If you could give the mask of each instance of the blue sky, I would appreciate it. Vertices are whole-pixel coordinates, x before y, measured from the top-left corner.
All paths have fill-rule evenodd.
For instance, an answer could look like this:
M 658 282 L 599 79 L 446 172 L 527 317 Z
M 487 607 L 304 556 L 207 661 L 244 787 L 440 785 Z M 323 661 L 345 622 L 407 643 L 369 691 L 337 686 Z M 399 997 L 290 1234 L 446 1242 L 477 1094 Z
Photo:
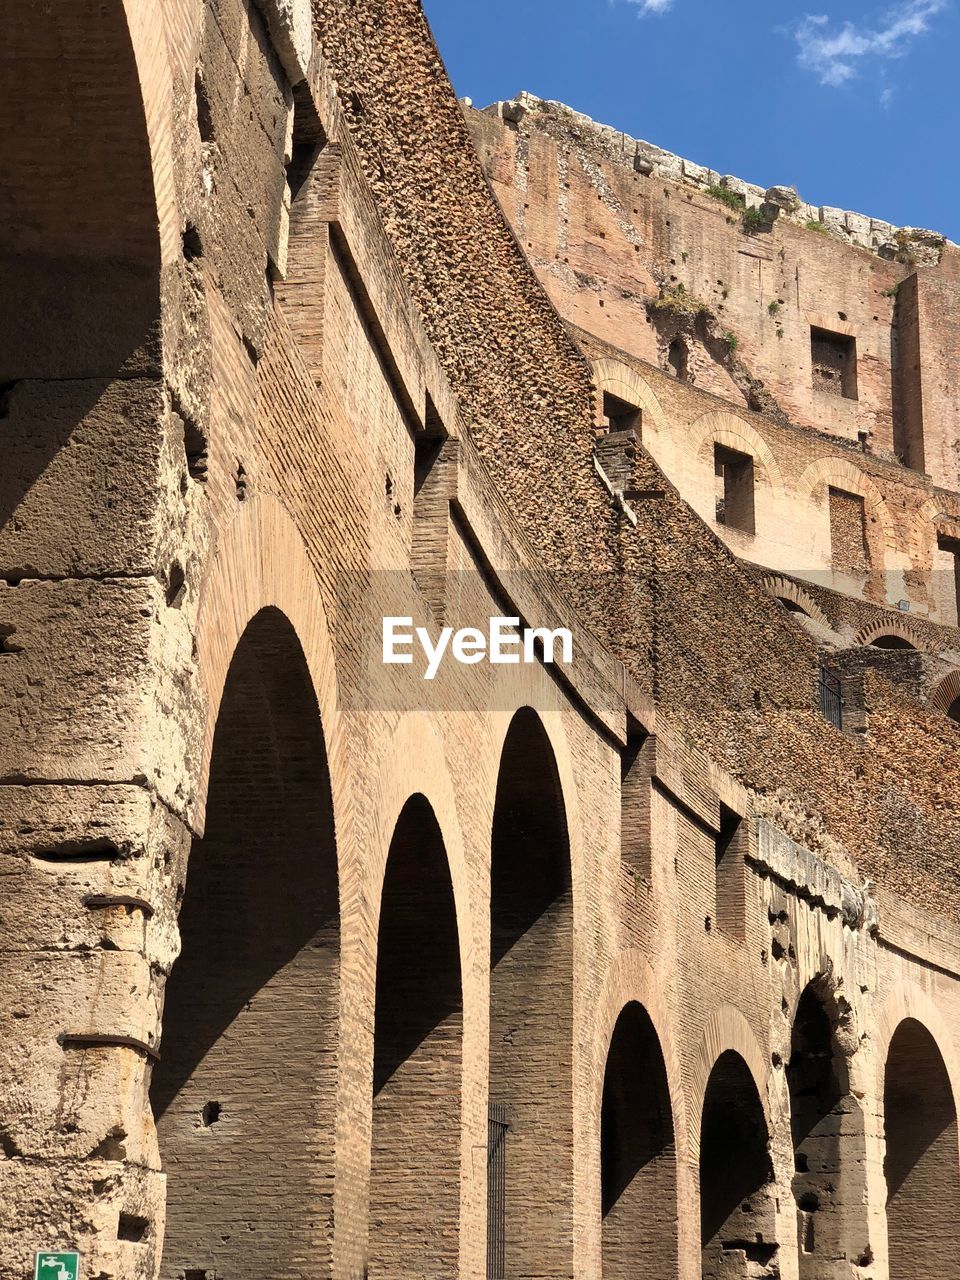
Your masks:
M 896 0 L 880 5 L 849 0 L 534 0 L 422 0 L 457 92 L 481 106 L 524 90 L 566 102 L 593 117 L 707 166 L 766 186 L 778 183 L 795 184 L 807 201 L 860 211 L 902 225 L 931 227 L 960 242 L 960 0 Z

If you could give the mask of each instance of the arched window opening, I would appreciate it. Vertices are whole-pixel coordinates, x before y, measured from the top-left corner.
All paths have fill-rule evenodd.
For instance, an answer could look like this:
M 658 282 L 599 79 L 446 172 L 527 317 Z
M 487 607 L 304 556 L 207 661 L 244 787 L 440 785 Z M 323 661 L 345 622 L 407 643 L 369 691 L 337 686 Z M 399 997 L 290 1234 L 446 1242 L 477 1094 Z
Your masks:
M 845 1060 L 837 1049 L 834 1026 L 826 1006 L 811 983 L 801 996 L 793 1025 L 790 1060 L 787 1067 L 794 1160 L 793 1190 L 798 1216 L 799 1273 L 802 1280 L 846 1280 L 852 1267 L 871 1254 L 867 1231 L 864 1178 L 865 1149 L 862 1111 L 850 1092 Z
M 166 987 L 161 1061 L 154 1069 L 151 1092 L 167 1186 L 166 1228 L 161 1277 L 171 1280 L 191 1275 L 224 1275 L 244 1280 L 299 1275 L 306 1257 L 315 1276 L 330 1276 L 339 964 L 338 882 L 332 803 L 319 711 L 304 657 L 292 627 L 278 610 L 266 609 L 251 622 L 238 645 L 227 676 L 213 742 L 204 837 L 193 842 L 179 923 L 183 948 Z
M 941 1053 L 929 1032 L 917 1020 L 905 1019 L 892 1037 L 885 1068 L 884 1101 L 886 1149 L 887 1217 L 890 1280 L 917 1280 L 918 1276 L 955 1275 L 960 1244 L 960 1157 L 956 1108 L 951 1084 Z
M 490 1104 L 501 1109 L 507 1127 L 504 1140 L 502 1197 L 488 1206 L 488 1275 L 494 1280 L 504 1276 L 570 1277 L 572 1273 L 572 898 L 567 827 L 558 773 L 549 740 L 535 712 L 525 707 L 514 716 L 502 752 L 493 820 L 491 886 Z
M 781 596 L 776 597 L 780 604 L 789 612 L 801 615 L 808 618 L 810 613 L 794 600 Z
M 886 649 L 909 650 L 916 650 L 916 646 L 903 637 L 893 634 L 882 634 L 871 640 L 870 645 L 877 648 Z
M 629 1003 L 620 1014 L 611 1041 L 604 1078 L 601 1119 L 601 1161 L 603 1280 L 630 1280 L 639 1275 L 656 1276 L 666 1280 L 676 1276 L 678 1268 L 676 1158 L 672 1113 L 666 1068 L 657 1034 L 647 1012 L 637 1003 Z
M 686 382 L 688 377 L 688 352 L 686 344 L 679 338 L 675 338 L 669 345 L 667 358 L 669 367 L 672 373 L 678 380 Z
M 768 1131 L 760 1098 L 746 1062 L 730 1049 L 719 1056 L 709 1078 L 703 1105 L 700 1153 L 701 1251 L 703 1280 L 728 1280 L 779 1276 L 778 1247 L 775 1238 L 775 1205 Z
M 459 1243 L 460 1153 L 462 1050 L 462 996 L 456 906 L 442 836 L 429 802 L 419 794 L 408 801 L 398 820 L 389 851 L 381 904 L 377 958 L 368 1274 L 371 1280 L 444 1280 L 457 1276 Z

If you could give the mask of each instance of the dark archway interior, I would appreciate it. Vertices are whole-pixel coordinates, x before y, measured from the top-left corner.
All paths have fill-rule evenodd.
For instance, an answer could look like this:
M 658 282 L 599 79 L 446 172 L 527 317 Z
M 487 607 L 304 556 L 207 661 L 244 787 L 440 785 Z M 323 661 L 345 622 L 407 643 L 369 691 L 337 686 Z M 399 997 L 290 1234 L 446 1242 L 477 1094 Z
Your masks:
M 875 638 L 870 642 L 873 647 L 885 649 L 915 650 L 915 646 L 908 640 L 900 636 L 889 634 L 885 634 Z
M 949 717 L 956 722 L 960 722 L 960 695 L 951 704 L 947 713 Z
M 862 1112 L 855 1098 L 850 1094 L 845 1061 L 837 1050 L 833 1021 L 826 1005 L 812 984 L 805 989 L 798 1004 L 792 1032 L 791 1056 L 787 1066 L 795 1171 L 792 1186 L 797 1207 L 800 1276 L 808 1280 L 822 1280 L 849 1275 L 849 1264 L 870 1256 L 865 1211 L 865 1147 Z
M 374 1280 L 438 1280 L 458 1274 L 459 1233 L 461 1077 L 462 1073 L 462 991 L 456 908 L 442 836 L 429 803 L 419 794 L 408 801 L 397 823 L 389 852 L 381 904 L 377 962 L 370 1204 L 369 1276 Z
M 567 827 L 558 773 L 550 742 L 537 715 L 527 707 L 514 716 L 504 744 L 497 787 L 492 837 L 491 894 L 490 1102 L 504 1116 L 502 1195 L 488 1205 L 488 1275 L 562 1277 L 571 1275 L 572 1193 L 572 900 Z
M 960 1153 L 956 1110 L 949 1077 L 939 1049 L 930 1033 L 916 1020 L 906 1019 L 900 1024 L 891 1041 L 885 1069 L 884 1104 L 885 1117 L 888 1245 L 891 1280 L 916 1280 L 920 1276 L 956 1276 L 960 1246 Z
M 769 1136 L 760 1098 L 746 1062 L 730 1049 L 719 1056 L 708 1081 L 701 1122 L 700 1175 L 702 1268 L 704 1280 L 729 1280 L 733 1277 L 772 1277 L 778 1275 L 772 1164 L 769 1149 Z
M 601 1189 L 604 1280 L 631 1280 L 638 1276 L 657 1276 L 667 1280 L 677 1274 L 677 1190 L 673 1119 L 666 1068 L 657 1034 L 646 1010 L 632 1002 L 622 1010 L 612 1037 L 605 1071 L 601 1117 Z
M 161 1275 L 171 1280 L 203 1272 L 248 1280 L 328 1274 L 332 1199 L 338 1003 L 339 939 L 337 862 L 329 779 L 318 709 L 302 650 L 287 620 L 270 608 L 254 618 L 237 647 L 226 681 L 213 746 L 204 837 L 192 846 L 180 922 L 182 951 L 166 987 L 161 1061 L 154 1069 L 151 1094 L 168 1185 L 165 1247 Z

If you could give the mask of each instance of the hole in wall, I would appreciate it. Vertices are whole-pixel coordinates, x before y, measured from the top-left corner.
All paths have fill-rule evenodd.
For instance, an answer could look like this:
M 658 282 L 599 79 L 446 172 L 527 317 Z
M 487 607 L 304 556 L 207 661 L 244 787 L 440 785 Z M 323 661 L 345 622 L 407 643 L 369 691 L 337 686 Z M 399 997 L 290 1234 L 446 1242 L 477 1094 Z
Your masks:
M 182 235 L 182 250 L 184 258 L 188 263 L 199 259 L 203 256 L 202 240 L 198 228 L 191 222 L 187 222 Z
M 686 382 L 688 374 L 688 351 L 685 343 L 679 338 L 675 338 L 670 344 L 667 355 L 668 365 L 674 376 L 680 381 Z
M 13 655 L 22 652 L 22 647 L 15 641 L 11 638 L 15 635 L 16 628 L 9 624 L 0 624 L 0 656 L 7 655 Z
M 186 595 L 185 573 L 179 561 L 174 561 L 169 570 L 166 594 L 166 602 L 169 607 L 180 609 Z
M 199 427 L 192 419 L 181 414 L 183 425 L 183 444 L 188 473 L 191 478 L 201 483 L 206 482 L 208 470 L 208 444 L 206 436 Z
M 41 861 L 82 863 L 87 862 L 112 861 L 120 857 L 120 850 L 114 842 L 108 839 L 98 839 L 66 841 L 33 852 L 30 856 Z
M 148 1233 L 150 1224 L 148 1219 L 134 1214 L 121 1212 L 119 1215 L 117 1235 L 118 1240 L 134 1243 L 142 1243 Z
M 10 412 L 10 400 L 12 392 L 17 385 L 17 380 L 0 381 L 0 419 L 4 419 L 8 417 Z
M 198 130 L 202 144 L 214 141 L 214 131 L 210 99 L 202 75 L 198 72 L 195 78 L 195 92 Z
M 214 1125 L 220 1120 L 222 1108 L 219 1101 L 212 1100 L 205 1103 L 201 1111 L 201 1122 L 204 1128 L 208 1128 Z

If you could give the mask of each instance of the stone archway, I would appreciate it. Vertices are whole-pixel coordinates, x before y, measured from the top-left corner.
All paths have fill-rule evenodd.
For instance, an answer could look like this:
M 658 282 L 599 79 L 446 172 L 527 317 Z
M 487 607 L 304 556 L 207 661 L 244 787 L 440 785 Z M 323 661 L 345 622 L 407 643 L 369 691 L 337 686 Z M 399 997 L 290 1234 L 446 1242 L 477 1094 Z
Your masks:
M 913 1280 L 920 1275 L 954 1275 L 960 1242 L 960 1154 L 956 1103 L 950 1077 L 939 1047 L 924 1024 L 908 1016 L 899 1023 L 890 1041 L 884 1071 L 885 1161 L 889 1271 L 890 1280 Z
M 151 1093 L 168 1190 L 162 1277 L 215 1272 L 250 1280 L 263 1276 L 330 1275 L 331 1259 L 339 998 L 339 905 L 336 843 L 325 740 L 304 651 L 291 625 L 279 610 L 269 607 L 256 614 L 243 633 L 228 669 L 212 744 L 204 835 L 193 842 L 180 915 L 181 953 L 166 987 L 161 1061 L 154 1069 Z
M 647 1011 L 638 1002 L 630 1002 L 622 1009 L 612 1035 L 605 1068 L 601 1112 L 601 1199 L 603 1280 L 630 1280 L 637 1275 L 655 1275 L 667 1280 L 677 1274 L 678 1259 L 677 1210 L 677 1164 L 673 1114 L 666 1065 L 658 1036 Z
M 368 1274 L 372 1280 L 440 1280 L 457 1275 L 459 1252 L 463 1001 L 456 903 L 442 834 L 429 802 L 419 793 L 407 801 L 396 823 L 388 855 L 381 899 L 378 936 L 374 1046 Z
M 701 1251 L 703 1280 L 731 1280 L 735 1277 L 773 1277 L 779 1275 L 775 1229 L 776 1215 L 769 1133 L 764 1112 L 751 1069 L 738 1053 L 728 1048 L 715 1061 L 707 1083 L 701 1115 L 700 1152 Z
M 866 1210 L 866 1142 L 862 1109 L 850 1086 L 848 1062 L 838 1045 L 837 1028 L 843 1016 L 825 979 L 813 979 L 802 992 L 793 1021 L 790 1058 L 786 1068 L 794 1161 L 792 1187 L 797 1209 L 799 1273 L 801 1280 L 846 1280 L 852 1267 L 863 1265 L 872 1256 Z
M 554 752 L 538 715 L 527 706 L 515 714 L 503 745 L 492 828 L 491 883 L 490 1065 L 491 1124 L 499 1126 L 500 1155 L 491 1148 L 492 1173 L 488 1207 L 488 1277 L 518 1276 L 568 1277 L 572 1272 L 572 1178 L 573 902 L 566 812 Z

